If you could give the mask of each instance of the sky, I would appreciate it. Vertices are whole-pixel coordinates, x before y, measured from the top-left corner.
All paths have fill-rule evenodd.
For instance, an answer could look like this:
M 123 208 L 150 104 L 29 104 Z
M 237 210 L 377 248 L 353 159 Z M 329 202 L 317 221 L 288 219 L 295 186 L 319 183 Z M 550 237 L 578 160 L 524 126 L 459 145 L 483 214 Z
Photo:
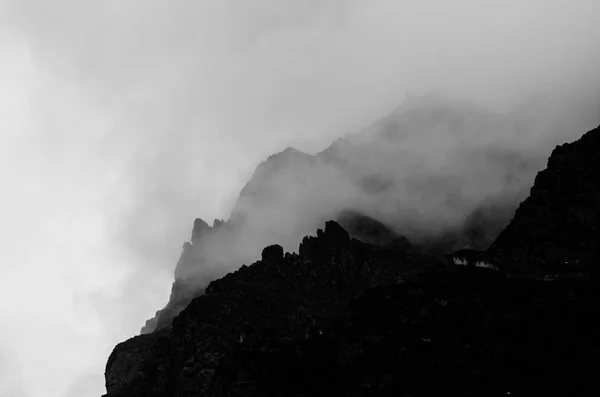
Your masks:
M 446 1 L 270 0 L 159 1 L 0 0 L 0 220 L 0 397 L 47 397 L 98 396 L 104 393 L 103 367 L 114 345 L 138 333 L 145 320 L 165 304 L 182 243 L 190 238 L 193 219 L 227 218 L 241 189 L 263 158 L 290 145 L 312 153 L 328 146 L 335 138 L 361 129 L 397 107 L 408 94 L 439 94 L 501 111 L 534 97 L 561 97 L 566 104 L 588 103 L 597 95 L 600 78 L 598 39 L 600 35 L 600 4 L 595 0 Z

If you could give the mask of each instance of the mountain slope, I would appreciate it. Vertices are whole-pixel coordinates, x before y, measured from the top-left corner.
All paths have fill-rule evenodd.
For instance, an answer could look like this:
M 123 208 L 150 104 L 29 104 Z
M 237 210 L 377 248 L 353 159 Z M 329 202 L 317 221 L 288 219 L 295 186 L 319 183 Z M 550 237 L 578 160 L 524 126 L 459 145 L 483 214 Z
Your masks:
M 284 254 L 281 246 L 269 246 L 263 250 L 262 260 L 248 267 L 244 266 L 235 272 L 209 284 L 205 294 L 194 299 L 175 319 L 173 328 L 135 337 L 117 346 L 109 358 L 106 369 L 106 385 L 110 396 L 125 395 L 130 396 L 205 395 L 212 392 L 208 389 L 228 382 L 227 376 L 223 377 L 217 368 L 228 365 L 241 343 L 252 344 L 275 339 L 292 344 L 318 333 L 343 311 L 348 301 L 361 293 L 364 289 L 398 280 L 402 275 L 427 263 L 425 258 L 404 244 L 399 248 L 386 248 L 369 245 L 350 238 L 347 232 L 335 222 L 328 222 L 324 231 L 318 230 L 317 237 L 305 237 L 299 248 L 299 254 Z
M 550 157 L 546 168 L 538 173 L 529 196 L 517 209 L 514 218 L 489 249 L 488 254 L 503 264 L 508 270 L 541 276 L 558 273 L 570 273 L 588 276 L 597 273 L 600 261 L 600 127 L 588 132 L 575 142 L 563 144 L 555 148 Z
M 322 152 L 312 155 L 289 148 L 259 164 L 251 178 L 242 190 L 229 219 L 224 222 L 218 221 L 211 228 L 202 220 L 195 221 L 192 241 L 185 245 L 176 269 L 172 292 L 167 306 L 145 325 L 143 333 L 170 326 L 172 320 L 193 297 L 201 295 L 209 282 L 254 261 L 266 245 L 279 244 L 287 251 L 294 251 L 303 237 L 331 218 L 340 221 L 354 237 L 366 242 L 373 242 L 372 237 L 354 233 L 353 226 L 361 226 L 347 218 L 348 214 L 385 225 L 392 235 L 404 236 L 415 246 L 440 255 L 462 248 L 485 249 L 508 223 L 519 202 L 524 199 L 537 170 L 541 168 L 546 155 L 545 143 L 533 138 L 535 126 L 516 117 L 497 114 L 468 104 L 454 103 L 431 97 L 414 99 L 365 130 L 338 140 Z
M 462 395 L 466 396 L 597 395 L 600 391 L 600 343 L 598 339 L 600 304 L 596 281 L 573 273 L 595 274 L 598 262 L 598 145 L 599 129 L 594 129 L 575 142 L 557 147 L 508 227 L 501 234 L 486 253 L 501 265 L 500 270 L 439 264 L 434 256 L 426 255 L 379 222 L 355 214 L 345 221 L 373 245 L 353 239 L 338 223 L 330 222 L 313 237 L 304 238 L 296 254 L 285 253 L 282 247 L 273 244 L 262 251 L 262 260 L 210 283 L 204 294 L 193 299 L 174 320 L 172 328 L 133 338 L 116 346 L 106 366 L 107 397 L 296 396 L 335 395 L 358 396 L 407 396 Z M 548 270 L 563 273 L 554 282 L 531 279 Z M 210 231 L 208 225 L 197 221 L 197 230 Z

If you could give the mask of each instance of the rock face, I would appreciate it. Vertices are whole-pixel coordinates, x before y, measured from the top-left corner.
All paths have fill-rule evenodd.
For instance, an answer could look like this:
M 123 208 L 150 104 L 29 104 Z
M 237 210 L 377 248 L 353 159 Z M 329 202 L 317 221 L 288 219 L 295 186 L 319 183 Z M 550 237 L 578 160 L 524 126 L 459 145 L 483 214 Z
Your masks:
M 473 268 L 448 268 L 422 274 L 402 284 L 371 289 L 352 302 L 345 313 L 324 340 L 317 342 L 329 349 L 315 355 L 328 362 L 319 369 L 326 373 L 324 386 L 312 388 L 313 395 L 324 389 L 330 391 L 322 395 L 382 396 L 505 396 L 580 395 L 587 392 L 594 394 L 600 392 L 600 383 L 594 374 L 600 367 L 600 344 L 593 335 L 600 329 L 593 319 L 598 309 L 597 301 L 588 294 L 586 287 L 521 279 L 510 279 L 493 270 Z M 281 395 L 312 395 L 306 389 L 287 394 L 281 385 Z M 565 368 L 564 362 L 573 363 L 573 367 Z
M 106 368 L 107 397 L 228 396 L 433 396 L 440 395 L 489 396 L 525 396 L 600 395 L 600 345 L 599 332 L 600 297 L 597 286 L 600 200 L 600 129 L 592 130 L 575 142 L 557 147 L 548 161 L 548 167 L 538 174 L 530 195 L 519 207 L 511 223 L 486 252 L 469 249 L 459 250 L 448 256 L 450 263 L 446 266 L 433 255 L 428 256 L 379 222 L 356 215 L 343 219 L 350 232 L 332 220 L 314 237 L 304 237 L 297 254 L 285 253 L 280 245 L 264 247 L 261 260 L 210 283 L 202 295 L 193 298 L 186 307 L 179 310 L 172 325 L 118 344 L 109 358 Z M 196 251 L 185 252 L 202 243 L 215 228 L 196 220 L 192 241 L 185 246 L 182 261 L 194 257 Z M 476 266 L 491 260 L 501 269 Z M 475 266 L 452 266 L 458 260 Z M 188 287 L 179 285 L 174 290 L 183 291 Z
M 166 306 L 157 312 L 153 318 L 148 320 L 141 330 L 141 334 L 146 334 L 171 327 L 172 319 L 178 315 L 193 298 L 204 293 L 204 289 L 210 280 L 194 276 L 195 271 L 202 270 L 202 265 L 219 263 L 206 254 L 206 245 L 221 237 L 232 236 L 223 232 L 234 228 L 231 222 L 216 220 L 211 228 L 204 220 L 197 218 L 194 222 L 191 241 L 184 244 L 183 249 L 175 270 L 175 279 L 173 283 L 169 300 Z
M 106 386 L 110 396 L 186 396 L 219 395 L 226 390 L 237 395 L 252 395 L 252 388 L 260 387 L 254 379 L 252 363 L 238 364 L 240 348 L 252 348 L 254 352 L 264 352 L 267 356 L 297 350 L 310 338 L 323 332 L 335 317 L 342 313 L 348 302 L 367 288 L 398 281 L 405 273 L 424 265 L 426 259 L 406 246 L 398 249 L 372 246 L 350 238 L 349 234 L 336 222 L 327 222 L 325 229 L 318 231 L 317 237 L 305 237 L 299 248 L 299 254 L 284 254 L 280 245 L 264 248 L 262 260 L 250 266 L 243 266 L 239 270 L 209 284 L 204 295 L 197 297 L 174 319 L 173 328 L 135 337 L 117 346 L 109 359 L 106 370 Z
M 547 168 L 538 173 L 529 196 L 518 208 L 512 221 L 488 250 L 488 255 L 504 266 L 509 272 L 541 276 L 552 274 L 580 274 L 585 277 L 594 275 L 599 271 L 600 263 L 600 127 L 588 132 L 575 142 L 564 144 L 555 148 L 548 161 Z
M 371 218 L 354 211 L 346 211 L 339 214 L 337 218 L 337 222 L 348 231 L 351 236 L 363 242 L 377 246 L 386 247 L 392 246 L 401 247 L 401 246 L 410 247 L 411 245 L 406 238 L 397 234 L 387 226 L 380 222 Z
M 473 267 L 427 266 L 428 260 L 413 252 L 379 247 L 352 240 L 344 229 L 334 222 L 328 222 L 325 230 L 303 240 L 298 254 L 283 254 L 279 246 L 266 247 L 262 260 L 210 283 L 205 295 L 195 298 L 175 319 L 172 329 L 135 337 L 118 345 L 109 358 L 106 369 L 107 397 L 298 396 L 428 396 L 437 395 L 492 396 L 521 395 L 594 395 L 600 392 L 600 341 L 597 337 L 600 327 L 596 319 L 600 307 L 595 293 L 581 280 L 547 282 L 521 278 L 508 278 L 501 272 Z
M 360 132 L 335 141 L 329 148 L 313 155 L 289 148 L 271 156 L 257 166 L 251 178 L 242 190 L 227 222 L 218 220 L 211 226 L 199 218 L 195 221 L 191 241 L 185 245 L 175 271 L 175 278 L 168 304 L 142 328 L 142 334 L 169 328 L 173 319 L 193 298 L 202 294 L 209 282 L 256 260 L 266 245 L 277 244 L 290 252 L 296 249 L 303 236 L 312 233 L 327 220 L 335 219 L 356 239 L 373 245 L 407 244 L 408 240 L 423 251 L 440 256 L 462 248 L 485 250 L 509 222 L 519 202 L 524 199 L 536 173 L 543 165 L 551 146 L 526 138 L 535 132 L 534 125 L 526 119 L 498 114 L 467 104 L 452 103 L 436 97 L 414 98 L 380 121 Z
M 218 267 L 219 262 L 213 257 L 206 254 L 215 251 L 207 249 L 218 243 L 225 246 L 224 242 L 231 241 L 231 245 L 238 242 L 237 237 L 240 231 L 240 225 L 243 221 L 238 218 L 228 222 L 216 220 L 211 228 L 204 220 L 198 218 L 194 222 L 191 241 L 184 244 L 182 253 L 175 271 L 175 280 L 173 284 L 169 301 L 165 307 L 157 312 L 153 318 L 148 320 L 141 330 L 141 334 L 146 334 L 170 328 L 173 320 L 187 305 L 194 298 L 203 294 L 210 280 L 205 278 L 194 277 L 194 272 L 205 270 L 207 266 Z M 359 213 L 347 211 L 341 214 L 338 219 L 346 228 L 352 238 L 378 246 L 409 251 L 414 250 L 407 239 L 398 235 L 385 225 Z M 273 245 L 263 249 L 262 256 L 263 262 L 283 257 L 283 248 L 278 245 Z M 344 230 L 343 235 L 349 234 Z

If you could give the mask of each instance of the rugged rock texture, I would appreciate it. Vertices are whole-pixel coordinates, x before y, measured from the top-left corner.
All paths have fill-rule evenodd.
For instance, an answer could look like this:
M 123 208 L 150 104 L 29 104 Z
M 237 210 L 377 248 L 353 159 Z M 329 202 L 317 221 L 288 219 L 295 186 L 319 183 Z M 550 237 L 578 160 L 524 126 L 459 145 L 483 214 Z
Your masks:
M 588 276 L 596 274 L 600 268 L 600 127 L 588 132 L 575 142 L 564 144 L 555 148 L 548 161 L 547 168 L 538 173 L 528 198 L 519 206 L 511 223 L 500 235 L 488 251 L 489 255 L 511 272 L 539 276 L 568 273 Z
M 579 141 L 557 147 L 548 162 L 548 167 L 538 175 L 530 196 L 519 207 L 512 221 L 486 253 L 470 249 L 453 252 L 447 265 L 417 249 L 381 223 L 356 214 L 341 220 L 352 230 L 350 234 L 336 222 L 330 222 L 313 237 L 305 237 L 296 254 L 285 253 L 277 244 L 262 249 L 262 260 L 210 283 L 202 296 L 197 297 L 175 318 L 172 328 L 138 336 L 116 346 L 108 361 L 106 371 L 107 397 L 268 396 L 552 396 L 600 394 L 600 322 L 600 304 L 597 283 L 577 274 L 595 276 L 598 266 L 599 163 L 600 129 L 586 133 Z M 455 258 L 476 263 L 493 259 L 501 270 L 453 265 Z M 198 229 L 209 230 L 203 222 L 198 222 Z M 350 235 L 358 236 L 371 243 L 361 242 Z
M 241 192 L 228 220 L 214 222 L 212 227 L 199 218 L 195 221 L 191 242 L 185 245 L 175 271 L 175 279 L 168 304 L 141 329 L 146 333 L 171 327 L 172 319 L 195 297 L 202 294 L 209 282 L 256 260 L 265 246 L 278 243 L 287 251 L 293 251 L 304 236 L 313 232 L 326 221 L 332 219 L 339 221 L 354 238 L 373 245 L 405 244 L 404 236 L 423 251 L 440 257 L 461 248 L 485 250 L 509 222 L 519 202 L 524 199 L 536 173 L 541 168 L 551 148 L 546 141 L 533 139 L 536 125 L 526 118 L 498 114 L 467 104 L 454 103 L 433 97 L 415 98 L 365 130 L 338 140 L 322 152 L 312 155 L 290 148 L 271 156 L 259 165 Z
M 135 337 L 117 346 L 109 360 L 106 373 L 108 396 L 182 396 L 428 396 L 451 395 L 476 396 L 529 396 L 596 395 L 600 392 L 600 348 L 597 298 L 587 284 L 572 280 L 550 282 L 508 277 L 500 272 L 486 269 L 454 267 L 430 267 L 399 283 L 384 283 L 398 278 L 390 260 L 397 254 L 350 240 L 339 227 L 328 223 L 328 229 L 317 238 L 306 238 L 299 256 L 287 254 L 282 259 L 279 248 L 268 247 L 263 260 L 210 284 L 204 296 L 197 298 L 176 318 L 170 335 L 165 331 Z M 412 264 L 410 257 L 404 257 L 404 263 Z
M 212 228 L 204 220 L 197 218 L 194 222 L 191 241 L 184 244 L 180 258 L 175 269 L 175 279 L 173 283 L 168 303 L 164 308 L 156 312 L 155 316 L 147 321 L 140 333 L 145 334 L 171 327 L 173 318 L 181 312 L 193 298 L 203 294 L 206 286 L 211 280 L 199 276 L 195 277 L 196 272 L 203 270 L 203 266 L 218 263 L 215 259 L 207 255 L 206 245 L 212 244 L 214 240 L 224 237 L 236 235 L 233 233 L 219 233 L 228 230 L 235 230 L 235 221 L 226 222 L 221 220 L 215 220 Z
M 330 391 L 320 395 L 371 396 L 527 396 L 592 395 L 600 392 L 600 382 L 595 374 L 600 367 L 600 344 L 595 336 L 600 329 L 594 318 L 598 312 L 598 303 L 584 286 L 507 278 L 497 271 L 474 268 L 449 269 L 423 273 L 402 284 L 371 289 L 352 302 L 321 345 L 329 347 L 314 362 L 329 360 L 322 368 L 327 372 L 323 386 L 290 394 L 282 384 L 278 395 L 316 395 L 324 389 Z
M 388 226 L 374 219 L 355 211 L 343 211 L 338 214 L 336 220 L 347 230 L 351 237 L 368 244 L 383 247 L 405 248 L 420 251 L 422 255 L 441 258 L 445 254 L 464 247 L 473 247 L 479 249 L 486 249 L 500 229 L 508 224 L 512 210 L 511 200 L 493 202 L 490 198 L 481 204 L 465 221 L 459 229 L 448 232 L 444 235 L 422 240 L 415 239 L 412 243 L 405 237 L 398 234 Z M 167 305 L 156 313 L 155 317 L 149 319 L 141 330 L 142 335 L 171 327 L 172 321 L 186 306 L 194 298 L 203 294 L 205 288 L 211 280 L 207 279 L 191 282 L 189 276 L 197 269 L 202 270 L 208 261 L 214 264 L 215 259 L 204 257 L 205 245 L 211 245 L 214 239 L 221 237 L 226 240 L 237 234 L 235 223 L 241 223 L 239 219 L 227 222 L 216 219 L 212 227 L 201 219 L 195 219 L 191 242 L 185 243 L 176 268 L 176 276 Z M 225 235 L 217 233 L 228 229 L 232 231 Z
M 237 395 L 246 395 L 256 386 L 251 366 L 236 368 L 237 353 L 241 345 L 272 353 L 280 349 L 297 349 L 305 340 L 327 328 L 335 316 L 342 313 L 348 302 L 367 288 L 400 280 L 403 275 L 426 264 L 428 260 L 404 245 L 399 248 L 385 248 L 369 245 L 354 239 L 337 223 L 328 221 L 324 230 L 318 230 L 317 237 L 305 237 L 299 248 L 299 254 L 284 254 L 280 246 L 271 246 L 264 249 L 262 260 L 250 266 L 243 266 L 239 270 L 209 284 L 204 295 L 193 300 L 175 319 L 172 329 L 135 337 L 117 346 L 108 361 L 106 372 L 108 395 L 153 396 L 219 395 L 224 390 L 236 390 Z
M 193 276 L 195 271 L 204 271 L 208 263 L 215 266 L 216 259 L 206 255 L 207 247 L 215 244 L 215 240 L 221 238 L 225 239 L 234 237 L 238 230 L 239 219 L 227 222 L 216 220 L 211 228 L 204 220 L 198 218 L 194 222 L 191 241 L 184 244 L 182 253 L 175 271 L 176 276 L 168 303 L 163 309 L 159 310 L 153 318 L 148 320 L 141 330 L 141 335 L 170 328 L 173 320 L 189 303 L 194 298 L 204 294 L 206 287 L 211 280 L 202 280 Z M 345 211 L 338 217 L 338 221 L 343 225 L 352 238 L 378 246 L 396 249 L 404 249 L 408 252 L 414 250 L 406 238 L 398 235 L 382 223 L 353 211 Z M 283 255 L 283 248 L 279 246 L 272 247 L 279 247 Z M 265 258 L 265 251 L 263 250 L 263 261 Z

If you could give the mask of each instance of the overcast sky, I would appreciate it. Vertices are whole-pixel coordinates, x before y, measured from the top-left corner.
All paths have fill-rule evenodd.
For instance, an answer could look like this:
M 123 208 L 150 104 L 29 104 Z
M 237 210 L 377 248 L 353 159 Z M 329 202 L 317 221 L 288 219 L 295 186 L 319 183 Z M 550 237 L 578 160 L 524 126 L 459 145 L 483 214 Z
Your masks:
M 0 396 L 88 397 L 104 393 L 103 365 L 115 344 L 136 334 L 147 318 L 165 304 L 182 243 L 189 238 L 194 217 L 227 217 L 238 193 L 256 165 L 268 155 L 289 145 L 311 152 L 325 148 L 334 138 L 361 129 L 400 104 L 407 93 L 438 93 L 502 111 L 532 96 L 559 93 L 579 98 L 594 95 L 600 81 L 600 3 L 596 0 L 401 1 L 369 0 L 186 0 L 164 1 L 0 0 L 0 299 Z

